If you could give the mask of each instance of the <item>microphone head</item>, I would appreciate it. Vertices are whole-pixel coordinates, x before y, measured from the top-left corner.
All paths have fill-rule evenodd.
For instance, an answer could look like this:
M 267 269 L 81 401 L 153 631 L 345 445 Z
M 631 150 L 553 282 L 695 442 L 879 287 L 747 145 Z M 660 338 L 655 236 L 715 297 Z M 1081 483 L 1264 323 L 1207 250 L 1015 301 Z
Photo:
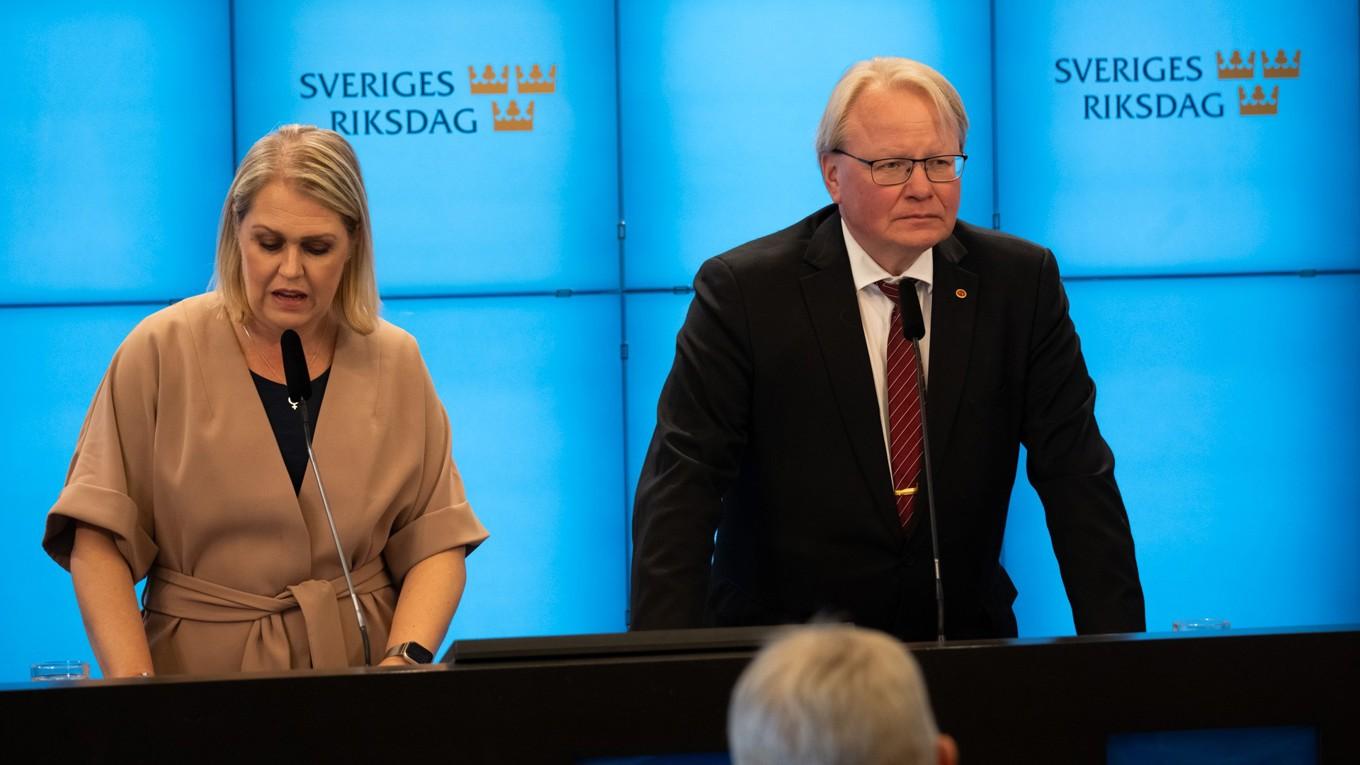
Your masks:
M 904 277 L 899 283 L 899 309 L 902 321 L 903 331 L 907 341 L 918 341 L 925 335 L 925 327 L 923 317 L 915 288 L 916 280 Z
M 283 332 L 280 341 L 284 371 L 289 398 L 296 401 L 309 400 L 311 395 L 311 383 L 305 355 L 300 337 L 296 331 L 289 329 Z

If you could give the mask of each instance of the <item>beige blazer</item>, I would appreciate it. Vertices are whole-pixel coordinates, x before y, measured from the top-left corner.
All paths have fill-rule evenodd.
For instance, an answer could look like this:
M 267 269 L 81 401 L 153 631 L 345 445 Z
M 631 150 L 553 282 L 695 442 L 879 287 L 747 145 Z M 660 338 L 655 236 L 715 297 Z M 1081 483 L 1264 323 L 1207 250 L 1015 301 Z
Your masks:
M 68 570 L 76 520 L 111 531 L 136 580 L 148 576 L 144 621 L 157 673 L 199 673 L 362 665 L 362 644 L 310 466 L 300 495 L 296 495 L 245 360 L 217 295 L 211 293 L 184 300 L 148 317 L 123 341 L 96 393 L 81 432 L 65 486 L 47 518 L 43 548 Z M 469 552 L 488 536 L 469 506 L 451 454 L 449 424 L 413 337 L 384 321 L 367 337 L 341 328 L 314 440 L 315 453 L 368 624 L 375 664 L 384 648 L 400 581 L 414 564 L 435 553 L 465 545 Z

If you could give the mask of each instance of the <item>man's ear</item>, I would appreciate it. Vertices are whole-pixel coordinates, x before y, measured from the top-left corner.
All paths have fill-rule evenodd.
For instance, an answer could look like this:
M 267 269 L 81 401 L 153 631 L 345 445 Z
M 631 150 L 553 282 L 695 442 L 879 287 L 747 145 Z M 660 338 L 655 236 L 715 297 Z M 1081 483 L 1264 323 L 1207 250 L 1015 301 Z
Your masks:
M 840 204 L 839 176 L 838 178 L 839 165 L 831 152 L 825 152 L 820 155 L 819 160 L 824 184 L 833 202 Z

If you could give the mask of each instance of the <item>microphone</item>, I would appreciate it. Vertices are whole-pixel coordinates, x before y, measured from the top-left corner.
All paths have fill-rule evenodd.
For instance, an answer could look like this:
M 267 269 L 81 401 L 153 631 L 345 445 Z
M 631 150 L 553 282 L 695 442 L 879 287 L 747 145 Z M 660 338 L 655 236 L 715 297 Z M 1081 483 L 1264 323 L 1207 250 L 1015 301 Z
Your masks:
M 290 329 L 284 331 L 280 339 L 281 351 L 289 402 L 296 410 L 303 402 L 310 399 L 312 393 L 310 375 L 300 337 L 296 331 Z M 310 432 L 306 438 L 310 443 Z
M 905 337 L 913 345 L 920 407 L 925 478 L 934 570 L 934 579 L 937 610 L 937 642 L 944 643 L 944 597 L 942 583 L 933 483 L 933 476 L 926 401 L 926 385 L 919 342 L 925 333 L 924 319 L 919 304 L 915 287 L 916 279 L 904 278 L 899 289 L 899 310 Z
M 901 281 L 909 284 L 903 285 L 899 284 L 899 308 L 905 339 L 916 344 L 925 334 L 924 320 L 917 297 L 915 288 L 916 280 L 904 277 Z M 901 286 L 910 286 L 912 289 L 901 289 Z M 918 352 L 918 369 L 920 368 Z
M 301 414 L 305 444 L 324 510 L 337 551 L 340 564 L 355 613 L 363 645 L 365 665 L 371 664 L 370 643 L 366 621 L 354 590 L 351 573 L 326 494 L 312 447 L 312 427 L 307 403 L 312 394 L 310 377 L 305 354 L 300 337 L 296 331 L 289 329 L 283 332 L 280 341 L 283 364 L 290 405 Z

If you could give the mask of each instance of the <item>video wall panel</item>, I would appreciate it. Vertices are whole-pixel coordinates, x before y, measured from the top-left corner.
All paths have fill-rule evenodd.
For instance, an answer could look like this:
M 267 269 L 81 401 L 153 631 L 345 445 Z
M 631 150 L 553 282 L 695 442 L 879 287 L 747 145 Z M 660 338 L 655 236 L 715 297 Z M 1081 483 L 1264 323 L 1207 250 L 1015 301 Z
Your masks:
M 238 156 L 279 123 L 303 122 L 337 130 L 353 143 L 363 163 L 374 227 L 381 289 L 388 296 L 611 288 L 617 284 L 617 153 L 614 79 L 613 4 L 604 0 L 563 4 L 534 0 L 488 3 L 471 0 L 407 2 L 376 9 L 371 3 L 237 0 L 235 7 L 236 142 Z
M 27 682 L 30 663 L 58 658 L 92 658 L 68 574 L 48 557 L 40 547 L 47 512 L 60 493 L 85 415 L 107 367 L 123 338 L 140 320 L 163 305 L 65 308 L 0 308 L 0 325 L 21 341 L 14 351 L 25 360 L 22 373 L 0 375 L 0 419 L 4 424 L 5 439 L 0 440 L 0 458 L 8 479 L 0 484 L 0 501 L 6 509 L 0 535 L 0 559 L 5 560 L 4 576 L 0 576 L 0 595 L 10 616 L 1 622 L 9 627 L 0 631 L 0 682 Z
M 620 3 L 619 13 L 621 114 L 624 211 L 627 223 L 625 288 L 689 286 L 702 260 L 754 238 L 784 228 L 830 202 L 823 185 L 813 145 L 817 125 L 833 85 L 853 62 L 876 54 L 917 58 L 939 69 L 961 92 L 972 124 L 961 217 L 989 225 L 992 211 L 991 96 L 987 2 L 936 3 L 925 0 L 838 2 L 807 0 L 730 3 L 712 0 L 658 4 Z
M 1355 221 L 1360 218 L 1360 66 L 1360 10 L 1352 0 L 1323 0 L 1295 9 L 1268 2 L 1184 2 L 1160 0 L 1118 6 L 1067 0 L 996 3 L 996 97 L 998 209 L 1003 229 L 1053 247 L 1069 275 L 1222 272 L 1357 268 L 1360 264 Z
M 997 207 L 1002 228 L 1053 247 L 1067 276 L 1360 268 L 1353 221 L 1360 220 L 1360 22 L 1354 2 L 1323 0 L 1298 13 L 1263 4 L 1145 2 L 1128 8 L 1053 0 L 1037 3 L 909 0 L 614 3 L 601 0 L 365 4 L 306 0 L 181 3 L 90 1 L 6 9 L 0 29 L 0 65 L 12 72 L 0 151 L 0 303 L 50 307 L 0 310 L 32 371 L 1 383 L 9 438 L 2 448 L 18 479 L 7 486 L 5 593 L 17 612 L 45 615 L 0 639 L 0 680 L 21 680 L 31 660 L 89 654 L 67 576 L 38 549 L 43 514 L 57 495 L 86 406 L 118 341 L 154 303 L 202 292 L 211 273 L 218 215 L 234 164 L 259 135 L 292 120 L 339 128 L 357 147 L 368 181 L 387 318 L 417 334 L 453 422 L 455 456 L 492 539 L 470 559 L 469 587 L 450 637 L 614 631 L 624 628 L 631 499 L 690 294 L 664 291 L 690 282 L 702 259 L 792 223 L 827 203 L 811 143 L 828 92 L 849 63 L 874 54 L 905 55 L 935 65 L 960 88 L 973 122 L 961 217 L 988 226 Z M 1360 310 L 1360 277 L 1068 282 L 1134 526 L 1153 630 L 1198 611 L 1215 611 L 1244 627 L 1360 620 L 1360 571 L 1344 545 L 1360 529 L 1345 509 L 1360 506 L 1356 335 Z M 1017 606 L 1024 635 L 1066 634 L 1072 626 L 1039 507 L 1021 476 L 1005 556 L 1022 592 Z M 565 298 L 523 296 L 562 289 L 613 293 Z M 146 301 L 72 310 L 70 302 Z M 620 215 L 627 221 L 620 280 Z
M 1168 632 L 1174 619 L 1215 616 L 1247 628 L 1360 622 L 1360 560 L 1353 551 L 1360 534 L 1360 475 L 1354 470 L 1360 450 L 1360 354 L 1356 353 L 1355 327 L 1360 326 L 1360 275 L 1322 278 L 1268 277 L 1068 283 L 1072 312 L 1097 389 L 1098 422 L 1116 457 L 1116 474 L 1130 515 L 1145 594 L 1149 630 Z M 1013 498 L 1003 561 L 1021 592 L 1016 607 L 1022 636 L 1071 634 L 1072 624 L 1037 497 L 1022 478 Z
M 628 348 L 626 397 L 628 423 L 626 465 L 628 480 L 630 509 L 637 480 L 655 427 L 659 396 L 674 359 L 677 335 L 692 300 L 692 293 L 666 293 L 629 294 L 625 296 L 626 303 Z
M 621 381 L 619 371 L 619 308 L 616 296 L 388 300 L 385 318 L 415 335 L 452 423 L 454 458 L 462 474 L 472 506 L 492 535 L 468 560 L 468 587 L 451 629 L 451 638 L 611 632 L 624 629 L 626 565 L 624 542 Z
M 233 167 L 230 149 L 230 59 L 227 4 L 140 1 L 69 4 L 19 3 L 6 5 L 0 25 L 0 69 L 6 72 L 4 119 L 0 119 L 0 283 L 0 304 L 165 299 L 201 291 L 211 277 L 217 218 Z

